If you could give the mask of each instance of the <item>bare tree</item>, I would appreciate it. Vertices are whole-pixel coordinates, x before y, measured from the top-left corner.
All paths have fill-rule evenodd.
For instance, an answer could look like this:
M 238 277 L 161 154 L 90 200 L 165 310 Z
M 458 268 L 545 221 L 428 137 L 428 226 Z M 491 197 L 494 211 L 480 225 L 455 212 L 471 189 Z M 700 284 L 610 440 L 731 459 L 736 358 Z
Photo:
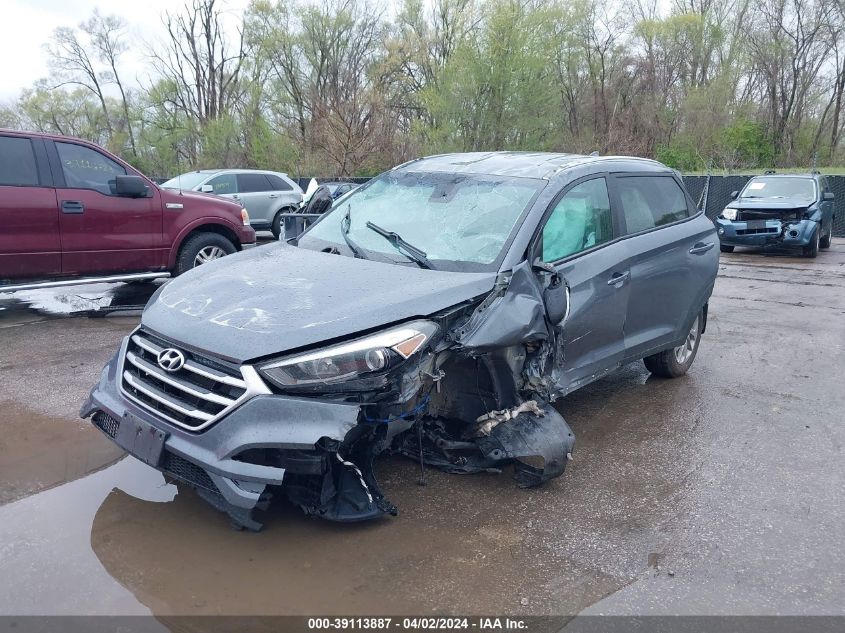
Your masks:
M 239 82 L 240 74 L 245 57 L 244 39 L 242 29 L 238 33 L 238 39 L 234 47 L 230 45 L 223 31 L 220 12 L 216 7 L 216 0 L 193 0 L 190 4 L 186 4 L 180 13 L 166 13 L 163 20 L 167 33 L 167 42 L 164 50 L 153 50 L 149 53 L 160 76 L 171 82 L 174 93 L 171 99 L 201 127 L 231 110 L 241 93 Z

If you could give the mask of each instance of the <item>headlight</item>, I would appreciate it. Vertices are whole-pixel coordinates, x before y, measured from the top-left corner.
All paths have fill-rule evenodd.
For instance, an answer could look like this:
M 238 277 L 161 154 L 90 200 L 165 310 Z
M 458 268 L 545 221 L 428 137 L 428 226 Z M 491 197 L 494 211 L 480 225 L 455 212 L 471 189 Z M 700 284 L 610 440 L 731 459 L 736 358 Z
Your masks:
M 283 388 L 341 383 L 366 375 L 383 371 L 413 355 L 425 345 L 437 331 L 438 326 L 432 321 L 414 321 L 370 336 L 315 351 L 292 356 L 260 366 L 259 370 L 268 380 Z
M 245 208 L 241 208 L 241 216 L 243 224 L 243 225 L 248 226 L 250 225 L 250 220 L 248 212 Z
M 732 208 L 725 208 L 722 212 L 722 217 L 727 220 L 734 221 L 737 215 L 737 210 Z

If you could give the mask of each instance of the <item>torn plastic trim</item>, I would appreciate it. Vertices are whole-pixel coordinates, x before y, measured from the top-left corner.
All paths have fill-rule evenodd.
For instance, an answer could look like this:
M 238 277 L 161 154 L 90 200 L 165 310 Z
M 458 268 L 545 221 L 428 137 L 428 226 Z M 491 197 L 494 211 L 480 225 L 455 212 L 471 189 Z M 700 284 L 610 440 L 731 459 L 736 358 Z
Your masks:
M 421 442 L 413 432 L 406 435 L 399 451 L 413 460 L 419 460 L 421 450 L 423 464 L 451 473 L 465 474 L 483 472 L 498 472 L 506 465 L 513 464 L 515 480 L 520 487 L 534 487 L 563 474 L 572 452 L 575 440 L 573 432 L 561 415 L 547 402 L 536 402 L 538 414 L 531 409 L 518 412 L 493 427 L 486 436 L 476 437 L 461 436 L 452 430 L 458 426 L 440 418 L 425 418 L 419 422 Z

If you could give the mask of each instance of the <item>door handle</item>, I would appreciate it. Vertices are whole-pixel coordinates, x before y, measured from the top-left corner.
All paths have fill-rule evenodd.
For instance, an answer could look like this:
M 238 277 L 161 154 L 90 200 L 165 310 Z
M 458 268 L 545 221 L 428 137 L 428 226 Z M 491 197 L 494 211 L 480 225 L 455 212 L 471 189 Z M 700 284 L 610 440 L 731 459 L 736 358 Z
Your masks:
M 268 197 L 272 199 L 278 198 L 279 196 L 279 194 L 270 194 Z
M 690 254 L 702 254 L 708 251 L 714 247 L 714 242 L 709 243 L 697 242 L 689 251 Z
M 607 282 L 607 285 L 616 286 L 618 287 L 628 279 L 630 275 L 630 271 L 626 271 L 622 273 L 615 272 Z
M 61 209 L 63 213 L 68 214 L 82 214 L 84 211 L 84 204 L 80 201 L 76 201 L 66 200 L 61 202 Z

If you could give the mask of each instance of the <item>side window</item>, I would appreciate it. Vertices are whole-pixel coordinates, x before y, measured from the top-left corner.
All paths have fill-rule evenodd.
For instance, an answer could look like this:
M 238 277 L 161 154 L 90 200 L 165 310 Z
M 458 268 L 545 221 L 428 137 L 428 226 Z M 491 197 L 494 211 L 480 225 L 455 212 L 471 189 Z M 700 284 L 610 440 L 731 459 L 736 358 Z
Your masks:
M 683 191 L 673 178 L 665 176 L 640 176 L 636 177 L 621 177 L 616 180 L 628 234 L 634 233 L 671 223 L 689 216 L 689 209 Z
M 29 138 L 0 136 L 0 186 L 39 186 L 38 173 L 32 144 Z
M 266 177 L 269 181 L 273 191 L 291 191 L 292 187 L 289 183 L 282 178 L 273 174 L 267 174 Z
M 239 193 L 264 192 L 273 190 L 267 178 L 262 174 L 254 174 L 249 173 L 245 174 L 237 174 L 238 187 Z
M 97 151 L 87 147 L 70 143 L 56 142 L 55 144 L 63 169 L 67 188 L 93 189 L 107 195 L 114 195 L 115 176 L 120 175 L 126 175 L 126 170 L 119 164 Z
M 610 240 L 613 238 L 612 218 L 607 187 L 605 178 L 595 178 L 576 185 L 565 194 L 556 205 L 543 228 L 542 239 L 542 259 L 546 262 L 552 262 Z
M 214 194 L 220 195 L 225 194 L 233 194 L 239 192 L 237 180 L 235 174 L 225 174 L 214 177 L 205 184 L 212 186 Z

